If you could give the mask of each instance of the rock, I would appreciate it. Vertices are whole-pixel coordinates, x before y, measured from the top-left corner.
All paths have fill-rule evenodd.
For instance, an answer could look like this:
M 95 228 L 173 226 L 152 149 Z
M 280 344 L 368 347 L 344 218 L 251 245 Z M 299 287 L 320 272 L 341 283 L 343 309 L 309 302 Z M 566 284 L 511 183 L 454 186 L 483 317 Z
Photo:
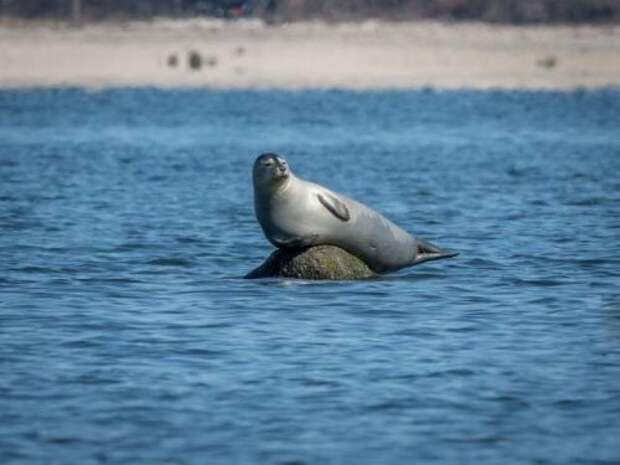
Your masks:
M 173 53 L 169 55 L 167 59 L 167 65 L 170 67 L 177 67 L 178 63 L 178 58 L 177 54 Z
M 203 64 L 203 59 L 201 54 L 196 51 L 192 50 L 188 53 L 188 64 L 189 68 L 196 71 L 201 69 Z
M 558 60 L 555 56 L 547 56 L 538 60 L 537 63 L 538 66 L 548 69 L 554 68 L 557 64 Z
M 277 277 L 311 280 L 353 280 L 373 278 L 377 275 L 362 261 L 339 247 L 324 245 L 297 250 L 288 250 L 278 249 L 269 256 L 263 264 L 246 275 L 246 279 Z

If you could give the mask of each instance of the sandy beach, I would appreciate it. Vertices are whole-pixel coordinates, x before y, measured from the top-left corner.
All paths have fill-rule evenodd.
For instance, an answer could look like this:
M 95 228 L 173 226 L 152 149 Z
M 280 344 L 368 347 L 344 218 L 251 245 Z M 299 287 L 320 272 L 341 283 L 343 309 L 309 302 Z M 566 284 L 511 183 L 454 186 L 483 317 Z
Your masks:
M 591 88 L 620 85 L 620 26 L 535 26 L 522 27 L 466 23 L 451 24 L 435 22 L 390 23 L 375 21 L 330 25 L 318 22 L 297 23 L 269 26 L 255 20 L 228 22 L 206 19 L 120 23 L 102 23 L 75 28 L 55 23 L 0 23 L 0 87 L 61 86 L 107 87 L 120 86 L 202 87 L 241 89 L 266 88 L 302 89 L 321 88 L 374 89 L 433 87 L 438 88 L 508 88 L 553 89 Z

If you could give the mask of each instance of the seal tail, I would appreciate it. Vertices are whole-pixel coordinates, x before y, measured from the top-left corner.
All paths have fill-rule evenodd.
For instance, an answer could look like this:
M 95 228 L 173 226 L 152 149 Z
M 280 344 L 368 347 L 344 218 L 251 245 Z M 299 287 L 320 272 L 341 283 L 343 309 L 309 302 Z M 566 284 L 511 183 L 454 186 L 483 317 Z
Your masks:
M 416 246 L 417 248 L 415 257 L 412 263 L 414 265 L 428 261 L 438 260 L 441 259 L 454 257 L 460 254 L 459 253 L 442 249 L 434 245 L 424 241 L 416 237 Z

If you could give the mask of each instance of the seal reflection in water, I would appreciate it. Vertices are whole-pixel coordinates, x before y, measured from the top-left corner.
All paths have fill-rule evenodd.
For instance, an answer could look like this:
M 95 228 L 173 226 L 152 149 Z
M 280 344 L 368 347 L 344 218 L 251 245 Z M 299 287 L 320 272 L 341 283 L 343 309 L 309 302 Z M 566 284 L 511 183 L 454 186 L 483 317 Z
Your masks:
M 267 153 L 259 156 L 254 163 L 253 172 L 254 200 L 256 217 L 267 239 L 278 248 L 303 248 L 316 245 L 332 245 L 337 246 L 360 258 L 375 272 L 382 273 L 393 271 L 427 261 L 453 257 L 458 253 L 446 251 L 413 236 L 367 206 L 329 190 L 320 185 L 303 180 L 294 175 L 285 159 L 277 154 Z

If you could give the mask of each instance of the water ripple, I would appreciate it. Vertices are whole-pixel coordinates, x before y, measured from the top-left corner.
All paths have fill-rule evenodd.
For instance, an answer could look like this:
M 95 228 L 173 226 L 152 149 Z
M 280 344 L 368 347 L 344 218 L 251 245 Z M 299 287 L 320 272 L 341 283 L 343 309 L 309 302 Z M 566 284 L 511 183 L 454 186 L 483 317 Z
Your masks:
M 0 90 L 0 329 L 3 375 L 0 379 L 0 455 L 4 463 L 409 463 L 616 463 L 620 430 L 620 244 L 619 159 L 620 92 L 612 90 L 573 93 L 474 91 L 368 92 L 320 91 L 308 92 L 123 89 L 89 92 L 76 89 Z M 250 281 L 241 278 L 272 251 L 253 216 L 250 170 L 255 154 L 266 150 L 285 153 L 298 174 L 371 204 L 410 231 L 461 253 L 455 260 L 430 263 L 368 281 L 335 283 L 274 279 Z

